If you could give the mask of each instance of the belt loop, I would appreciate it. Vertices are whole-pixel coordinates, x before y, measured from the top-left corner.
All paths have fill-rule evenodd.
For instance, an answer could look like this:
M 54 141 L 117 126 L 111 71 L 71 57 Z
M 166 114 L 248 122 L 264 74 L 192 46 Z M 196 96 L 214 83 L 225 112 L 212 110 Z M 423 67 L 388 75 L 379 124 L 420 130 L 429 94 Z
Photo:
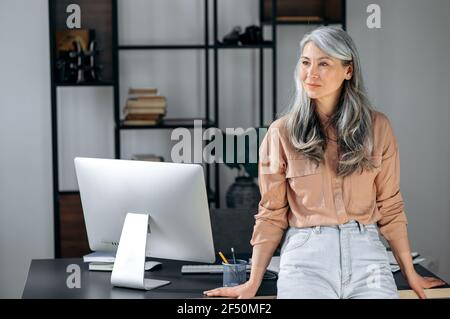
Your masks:
M 358 221 L 356 221 L 356 222 L 358 226 L 360 234 L 361 233 L 363 233 L 363 225 Z
M 319 233 L 320 235 L 321 231 L 321 226 L 319 225 L 320 226 L 315 226 L 314 228 L 314 232 L 317 233 Z
M 364 233 L 366 231 L 366 227 L 363 223 L 359 223 L 360 231 L 362 233 Z

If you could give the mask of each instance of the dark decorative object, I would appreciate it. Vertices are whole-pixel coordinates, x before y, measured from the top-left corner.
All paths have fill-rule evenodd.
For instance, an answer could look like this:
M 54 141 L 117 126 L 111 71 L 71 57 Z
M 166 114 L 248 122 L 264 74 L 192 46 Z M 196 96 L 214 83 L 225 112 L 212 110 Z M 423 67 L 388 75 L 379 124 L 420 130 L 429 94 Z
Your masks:
M 260 196 L 259 188 L 255 181 L 258 176 L 258 163 L 252 163 L 250 160 L 250 152 L 256 152 L 257 158 L 260 143 L 264 136 L 260 136 L 260 133 L 267 130 L 255 128 L 257 141 L 256 149 L 252 149 L 255 145 L 252 146 L 250 142 L 249 135 L 244 136 L 245 141 L 244 145 L 245 145 L 244 163 L 238 163 L 238 159 L 237 138 L 243 138 L 236 135 L 231 136 L 223 135 L 224 145 L 224 150 L 223 155 L 224 163 L 229 167 L 238 169 L 238 175 L 233 183 L 226 192 L 226 199 L 227 207 L 232 208 L 242 208 L 257 209 L 261 197 Z M 233 150 L 234 158 L 230 159 L 226 156 L 227 144 L 229 140 L 233 140 L 234 152 Z
M 264 44 L 262 33 L 262 29 L 258 26 L 252 25 L 245 28 L 245 32 L 241 32 L 242 30 L 240 26 L 235 26 L 231 32 L 225 35 L 222 42 L 219 41 L 219 44 L 224 45 L 240 45 L 238 44 L 245 45 Z
M 222 44 L 227 45 L 237 45 L 239 44 L 239 40 L 240 34 L 242 30 L 240 26 L 235 26 L 231 32 L 224 36 Z
M 229 188 L 226 193 L 226 202 L 228 208 L 244 208 L 257 209 L 258 205 L 261 198 L 259 188 L 254 181 L 254 178 L 250 176 L 238 176 L 233 184 Z
M 85 56 L 88 60 L 88 66 L 84 68 L 88 73 L 88 81 L 100 81 L 101 79 L 100 75 L 100 71 L 103 67 L 104 66 L 98 64 L 97 61 L 97 57 L 100 51 L 97 48 L 97 42 L 96 40 L 92 40 L 89 47 L 89 51 L 85 52 Z
M 251 25 L 251 26 L 246 27 L 245 32 L 239 36 L 239 38 L 240 42 L 244 45 L 259 44 L 263 43 L 262 31 L 261 28 L 255 25 Z
M 56 62 L 57 76 L 57 81 L 61 83 L 76 83 L 97 82 L 101 80 L 100 72 L 103 67 L 102 65 L 98 65 L 97 58 L 100 52 L 97 47 L 97 41 L 95 38 L 95 30 L 89 30 L 77 29 L 75 30 L 68 30 L 58 31 L 56 36 L 57 46 L 57 53 L 58 57 Z

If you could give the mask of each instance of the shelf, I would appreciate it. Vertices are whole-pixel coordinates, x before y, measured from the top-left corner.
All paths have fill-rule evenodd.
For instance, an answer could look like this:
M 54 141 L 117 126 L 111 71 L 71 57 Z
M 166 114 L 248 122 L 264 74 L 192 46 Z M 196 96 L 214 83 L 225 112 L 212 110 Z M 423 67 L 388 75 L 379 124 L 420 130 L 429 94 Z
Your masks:
M 204 0 L 204 16 L 202 37 L 192 41 L 180 41 L 180 43 L 157 43 L 149 41 L 139 43 L 123 40 L 124 44 L 119 42 L 119 9 L 118 0 L 80 0 L 74 1 L 83 8 L 83 28 L 90 30 L 95 30 L 95 37 L 99 42 L 100 51 L 98 64 L 104 66 L 101 73 L 103 81 L 82 83 L 61 83 L 65 78 L 61 77 L 60 70 L 57 66 L 59 55 L 58 47 L 61 48 L 56 40 L 56 32 L 67 29 L 67 14 L 66 9 L 68 0 L 48 0 L 49 8 L 49 29 L 51 84 L 52 155 L 53 169 L 54 244 L 55 257 L 65 257 L 66 251 L 70 251 L 65 240 L 77 227 L 68 226 L 65 213 L 61 214 L 61 210 L 67 210 L 68 204 L 72 205 L 74 197 L 79 197 L 79 191 L 74 189 L 60 190 L 59 178 L 60 174 L 58 146 L 58 95 L 63 92 L 58 87 L 66 87 L 72 89 L 76 87 L 108 87 L 108 90 L 112 89 L 114 118 L 114 158 L 121 159 L 122 130 L 169 130 L 177 128 L 194 129 L 194 120 L 200 120 L 203 128 L 214 128 L 219 126 L 219 93 L 220 87 L 219 66 L 221 50 L 240 49 L 256 49 L 262 58 L 266 49 L 271 50 L 272 62 L 271 70 L 276 74 L 277 44 L 276 24 L 269 23 L 271 34 L 267 41 L 259 44 L 249 45 L 227 45 L 221 43 L 222 39 L 217 35 L 218 19 L 217 0 Z M 125 52 L 145 52 L 151 54 L 155 50 L 181 50 L 186 53 L 194 51 L 200 52 L 204 61 L 204 110 L 195 114 L 190 118 L 163 118 L 158 125 L 143 125 L 125 124 L 121 119 L 121 98 L 120 57 Z M 215 209 L 221 206 L 221 191 L 219 165 L 215 163 L 204 163 L 208 203 L 214 203 Z M 264 59 L 259 59 L 260 111 L 260 121 L 264 122 Z M 276 106 L 276 77 L 271 81 L 272 95 L 272 113 L 275 114 Z M 82 219 L 81 204 L 78 199 L 76 215 Z M 272 5 L 271 13 L 275 16 L 276 11 Z M 87 245 L 86 234 L 82 237 Z M 77 232 L 76 239 L 82 238 Z M 262 7 L 260 7 L 260 21 Z M 155 30 L 148 30 L 149 34 Z
M 75 83 L 56 83 L 54 84 L 58 87 L 63 86 L 71 87 L 84 86 L 114 86 L 114 82 L 112 81 L 103 81 L 99 82 L 93 82 Z
M 121 45 L 117 48 L 120 50 L 169 50 L 174 49 L 178 50 L 195 49 L 205 49 L 205 45 Z
M 325 19 L 315 20 L 317 19 L 310 20 L 306 20 L 299 17 L 299 19 L 295 19 L 295 18 L 284 20 L 279 18 L 276 22 L 277 25 L 314 25 L 335 24 L 344 24 L 344 21 L 340 20 L 329 20 Z M 271 22 L 263 22 L 264 25 L 271 25 Z
M 335 23 L 340 23 L 337 21 L 342 21 L 342 24 L 345 24 L 346 14 L 346 0 L 321 0 L 283 1 L 261 0 L 262 4 L 261 20 L 264 25 L 270 25 L 273 21 L 276 25 L 280 24 L 309 25 L 319 25 Z M 276 8 L 274 9 L 274 3 Z
M 196 49 L 194 50 L 203 49 L 201 50 L 208 49 L 243 49 L 266 48 L 273 48 L 273 41 L 267 41 L 261 44 L 247 45 L 223 45 L 225 44 L 210 45 L 204 46 L 206 45 L 125 45 L 119 46 L 119 50 L 177 50 Z
M 73 190 L 71 191 L 59 191 L 58 194 L 61 195 L 74 195 L 79 194 L 79 190 Z
M 208 202 L 213 202 L 217 201 L 215 199 L 216 195 L 214 191 L 210 189 L 209 190 L 208 188 L 207 193 Z
M 221 49 L 249 49 L 268 48 L 273 48 L 274 46 L 273 42 L 272 41 L 268 41 L 261 44 L 245 45 L 231 45 L 219 44 L 215 46 L 211 46 L 211 47 Z
M 215 123 L 210 120 L 206 121 L 205 119 L 193 118 L 175 118 L 173 119 L 163 119 L 159 124 L 155 125 L 126 125 L 122 120 L 119 128 L 122 130 L 139 129 L 170 129 L 182 127 L 185 128 L 194 128 L 194 120 L 203 120 L 202 126 L 203 128 L 214 127 Z

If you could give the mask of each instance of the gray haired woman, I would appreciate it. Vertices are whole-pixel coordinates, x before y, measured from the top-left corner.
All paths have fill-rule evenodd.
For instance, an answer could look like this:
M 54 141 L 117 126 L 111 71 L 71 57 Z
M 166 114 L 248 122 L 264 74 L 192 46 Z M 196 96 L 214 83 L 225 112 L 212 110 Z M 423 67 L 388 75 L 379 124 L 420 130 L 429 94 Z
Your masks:
M 259 179 L 261 198 L 251 241 L 253 248 L 251 275 L 247 282 L 239 286 L 217 288 L 204 293 L 209 296 L 225 296 L 243 298 L 253 297 L 257 292 L 268 264 L 278 245 L 282 242 L 277 298 L 398 298 L 397 289 L 390 268 L 386 248 L 380 240 L 379 233 L 387 240 L 410 286 L 421 299 L 425 297 L 423 289 L 445 284 L 440 279 L 425 278 L 417 274 L 413 266 L 407 231 L 407 220 L 400 188 L 399 148 L 390 121 L 384 114 L 373 109 L 366 95 L 357 50 L 350 36 L 342 29 L 331 27 L 320 27 L 305 35 L 300 44 L 300 56 L 295 72 L 296 95 L 288 112 L 272 123 L 260 146 Z

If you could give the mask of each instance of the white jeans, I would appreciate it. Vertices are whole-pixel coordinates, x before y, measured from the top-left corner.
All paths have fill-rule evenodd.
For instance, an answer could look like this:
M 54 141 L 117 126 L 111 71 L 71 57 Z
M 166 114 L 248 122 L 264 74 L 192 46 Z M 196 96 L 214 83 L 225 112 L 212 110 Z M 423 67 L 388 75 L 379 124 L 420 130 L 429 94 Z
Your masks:
M 342 225 L 332 226 L 321 226 L 306 228 L 289 228 L 282 246 L 279 277 L 277 282 L 278 298 L 315 299 L 331 298 L 335 299 L 342 298 L 399 298 L 396 285 L 390 268 L 386 249 L 380 239 L 377 226 L 360 224 L 354 221 Z

